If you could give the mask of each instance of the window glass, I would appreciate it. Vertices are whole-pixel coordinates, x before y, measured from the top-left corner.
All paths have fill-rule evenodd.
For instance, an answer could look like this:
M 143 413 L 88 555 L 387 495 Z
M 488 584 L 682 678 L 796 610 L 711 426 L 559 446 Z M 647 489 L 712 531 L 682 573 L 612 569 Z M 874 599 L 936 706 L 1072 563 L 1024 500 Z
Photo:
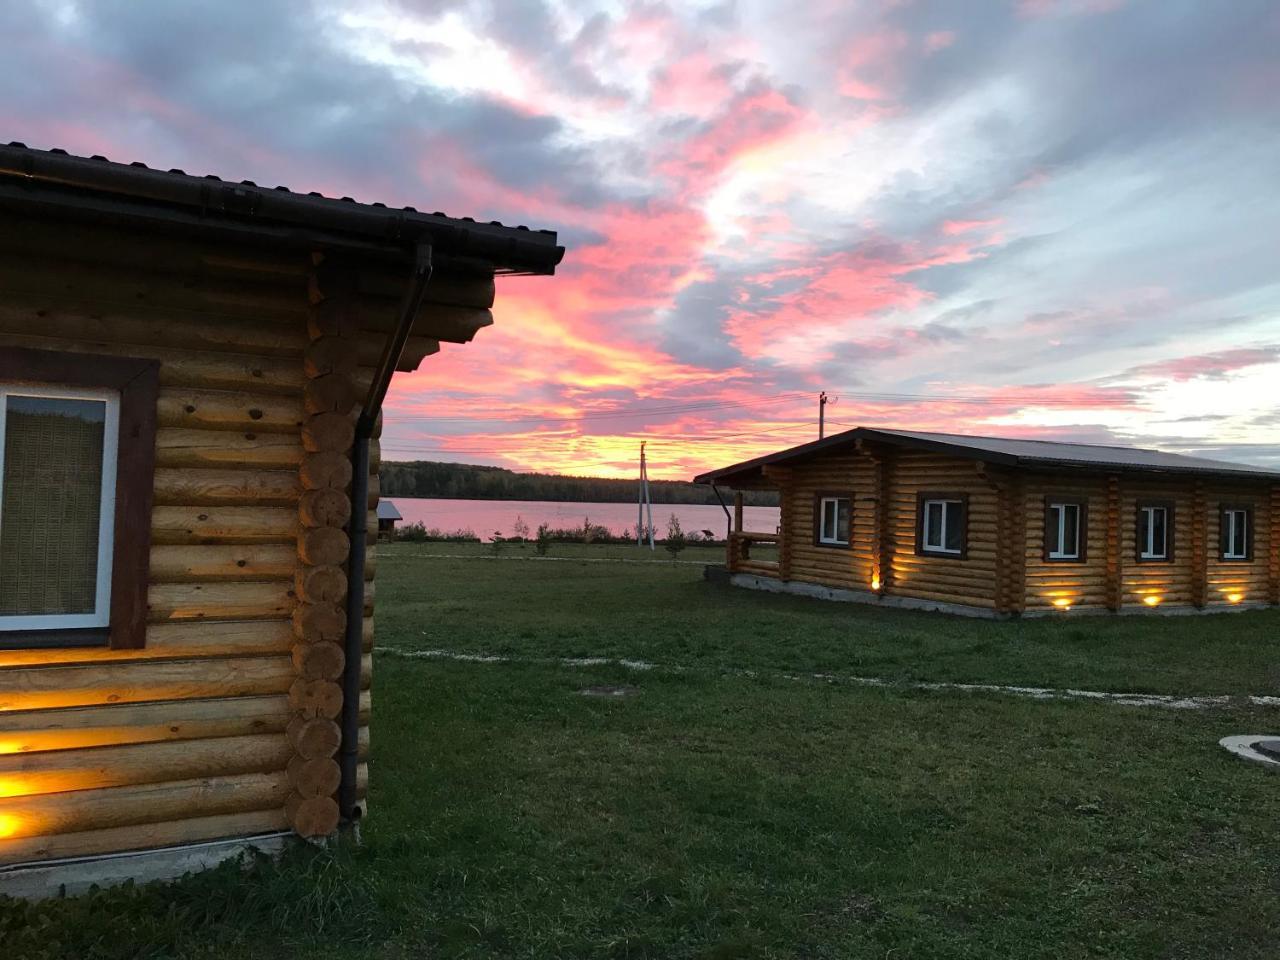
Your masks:
M 930 548 L 939 549 L 943 547 L 943 527 L 944 505 L 942 501 L 927 501 L 925 505 L 925 545 Z
M 959 502 L 951 501 L 944 501 L 944 510 L 945 546 L 948 551 L 958 553 L 963 550 L 963 522 L 961 518 L 961 506 Z
M 1225 531 L 1224 558 L 1231 559 L 1246 559 L 1248 555 L 1248 511 L 1244 509 L 1226 509 L 1224 513 L 1224 527 Z
M 1167 508 L 1158 506 L 1146 506 L 1141 508 L 1140 515 L 1139 545 L 1142 559 L 1165 559 L 1167 555 Z
M 850 501 L 846 498 L 822 498 L 820 506 L 819 542 L 848 544 L 850 535 Z
M 1051 503 L 1048 509 L 1048 521 L 1046 527 L 1046 545 L 1050 559 L 1078 559 L 1080 555 L 1080 543 L 1082 535 L 1080 520 L 1081 510 L 1078 503 Z
M 104 527 L 109 539 L 110 515 L 104 524 L 104 457 L 110 411 L 108 400 L 0 391 L 0 555 L 3 559 L 3 574 L 0 578 L 0 617 L 22 618 L 23 622 L 9 621 L 11 627 L 85 626 L 106 621 L 104 588 L 110 561 L 104 555 Z

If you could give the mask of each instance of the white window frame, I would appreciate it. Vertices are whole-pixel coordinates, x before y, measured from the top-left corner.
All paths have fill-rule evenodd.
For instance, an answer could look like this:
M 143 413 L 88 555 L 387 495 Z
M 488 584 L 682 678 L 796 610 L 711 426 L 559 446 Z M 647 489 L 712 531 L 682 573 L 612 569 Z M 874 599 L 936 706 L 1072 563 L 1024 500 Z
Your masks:
M 1227 507 L 1222 510 L 1223 521 L 1226 526 L 1226 545 L 1221 558 L 1227 560 L 1248 560 L 1249 555 L 1248 551 L 1249 541 L 1251 534 L 1249 516 L 1250 512 L 1247 508 L 1233 507 Z M 1238 514 L 1243 516 L 1243 543 L 1236 545 L 1235 540 L 1235 518 Z
M 114 531 L 120 398 L 119 393 L 110 389 L 0 383 L 0 511 L 3 506 L 4 458 L 9 396 L 99 401 L 105 403 L 103 441 L 102 475 L 98 541 L 97 574 L 94 611 L 89 614 L 0 615 L 0 632 L 27 630 L 57 630 L 108 627 L 110 618 L 111 584 L 114 553 Z
M 1140 559 L 1144 560 L 1159 561 L 1168 559 L 1169 529 L 1169 511 L 1167 506 L 1161 505 L 1145 505 L 1140 508 L 1145 518 L 1146 526 L 1146 542 L 1141 544 Z M 1155 552 L 1155 531 L 1156 527 L 1154 520 L 1157 512 L 1163 514 L 1163 525 L 1164 539 L 1159 553 Z
M 921 525 L 921 552 L 957 556 L 963 554 L 963 530 L 961 534 L 962 549 L 946 548 L 949 529 L 949 519 L 953 512 L 950 507 L 954 506 L 963 512 L 963 501 L 955 498 L 931 498 L 922 501 L 920 521 Z M 941 540 L 937 543 L 930 542 L 928 520 L 930 508 L 937 504 L 943 512 L 939 529 Z
M 1057 521 L 1057 550 L 1049 550 L 1047 555 L 1050 560 L 1079 560 L 1082 533 L 1081 524 L 1082 506 L 1078 501 L 1050 501 L 1049 508 L 1051 514 L 1056 513 Z M 1065 542 L 1067 507 L 1075 507 L 1075 552 L 1066 552 L 1061 548 Z
M 841 502 L 848 504 L 850 525 L 852 529 L 852 511 L 851 498 L 845 497 L 821 497 L 819 505 L 819 521 L 818 542 L 823 545 L 846 546 L 850 543 L 849 538 L 839 539 L 839 514 Z M 832 516 L 832 528 L 831 536 L 828 536 L 827 527 L 827 504 L 832 504 L 834 508 Z

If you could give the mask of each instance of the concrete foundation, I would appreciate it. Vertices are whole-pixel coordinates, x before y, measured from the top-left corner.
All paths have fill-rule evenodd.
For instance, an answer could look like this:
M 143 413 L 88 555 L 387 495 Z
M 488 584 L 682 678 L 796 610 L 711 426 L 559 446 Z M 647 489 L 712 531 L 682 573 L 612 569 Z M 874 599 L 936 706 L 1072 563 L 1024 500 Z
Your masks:
M 214 841 L 134 852 L 15 865 L 0 869 L 0 894 L 30 900 L 79 895 L 89 891 L 91 887 L 109 887 L 132 881 L 137 884 L 178 879 L 186 874 L 202 871 L 255 850 L 270 856 L 278 856 L 294 835 L 287 833 L 274 833 L 265 835 Z

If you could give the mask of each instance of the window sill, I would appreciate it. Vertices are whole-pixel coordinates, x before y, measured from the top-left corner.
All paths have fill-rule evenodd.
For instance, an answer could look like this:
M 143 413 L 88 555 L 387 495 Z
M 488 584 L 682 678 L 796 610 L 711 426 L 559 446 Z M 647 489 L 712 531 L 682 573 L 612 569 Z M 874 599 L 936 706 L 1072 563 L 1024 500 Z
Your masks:
M 109 645 L 109 628 L 103 627 L 95 628 L 0 631 L 0 650 L 41 649 L 84 647 L 105 647 Z

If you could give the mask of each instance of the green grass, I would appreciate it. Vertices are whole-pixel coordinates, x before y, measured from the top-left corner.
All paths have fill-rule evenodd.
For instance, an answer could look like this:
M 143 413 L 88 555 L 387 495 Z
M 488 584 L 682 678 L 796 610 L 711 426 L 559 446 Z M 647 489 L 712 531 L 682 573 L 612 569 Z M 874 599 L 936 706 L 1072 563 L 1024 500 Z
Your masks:
M 1243 611 L 1211 616 L 1068 616 L 1020 621 L 989 621 L 838 603 L 709 585 L 695 563 L 671 564 L 668 554 L 629 547 L 556 546 L 551 561 L 535 561 L 533 549 L 512 546 L 496 560 L 487 547 L 433 549 L 438 545 L 394 545 L 379 553 L 379 643 L 402 648 L 439 649 L 521 656 L 612 656 L 642 659 L 674 665 L 831 672 L 905 680 L 981 682 L 1172 694 L 1280 694 L 1280 610 Z M 723 561 L 721 549 L 689 548 L 679 558 L 707 562 Z M 592 563 L 603 557 L 641 559 L 646 563 Z M 478 559 L 440 560 L 437 553 Z
M 1219 737 L 1280 727 L 1273 709 L 1242 707 L 1196 712 L 847 685 L 724 672 L 730 666 L 1185 692 L 1266 691 L 1279 651 L 1271 613 L 1186 620 L 1149 619 L 987 624 L 734 591 L 703 583 L 696 565 L 425 559 L 423 547 L 396 545 L 379 554 L 379 642 L 388 646 L 505 652 L 532 657 L 617 654 L 685 665 L 684 672 L 562 667 L 552 663 L 477 664 L 380 656 L 377 661 L 370 814 L 360 849 L 302 850 L 243 876 L 232 866 L 178 884 L 27 907 L 0 906 L 0 944 L 14 957 L 674 957 L 1146 958 L 1273 957 L 1280 920 L 1280 864 L 1275 845 L 1276 777 L 1219 749 Z M 580 694 L 593 685 L 626 685 L 633 695 L 609 700 Z

